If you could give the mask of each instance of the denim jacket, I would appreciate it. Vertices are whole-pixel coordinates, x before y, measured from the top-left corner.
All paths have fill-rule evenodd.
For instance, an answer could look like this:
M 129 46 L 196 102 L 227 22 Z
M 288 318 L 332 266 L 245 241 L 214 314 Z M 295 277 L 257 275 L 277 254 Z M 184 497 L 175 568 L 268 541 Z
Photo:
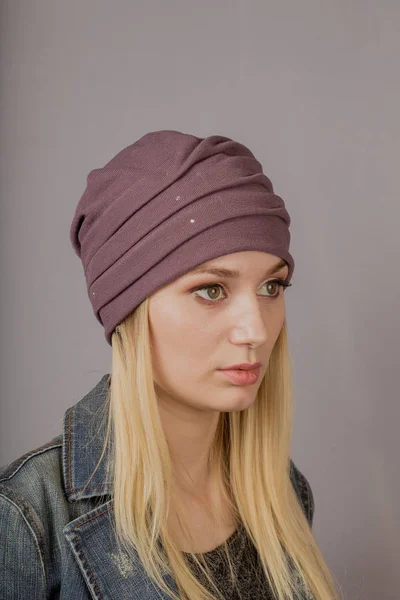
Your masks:
M 118 551 L 112 525 L 113 503 L 110 481 L 106 481 L 103 460 L 87 487 L 87 482 L 100 457 L 106 426 L 99 427 L 99 410 L 104 402 L 109 381 L 107 373 L 83 398 L 64 413 L 62 433 L 40 447 L 25 454 L 0 470 L 0 600 L 91 600 L 152 600 L 169 598 L 149 579 L 137 554 L 133 561 Z M 291 461 L 291 481 L 311 527 L 314 507 L 313 495 L 307 480 Z M 173 581 L 166 576 L 167 583 L 177 589 Z

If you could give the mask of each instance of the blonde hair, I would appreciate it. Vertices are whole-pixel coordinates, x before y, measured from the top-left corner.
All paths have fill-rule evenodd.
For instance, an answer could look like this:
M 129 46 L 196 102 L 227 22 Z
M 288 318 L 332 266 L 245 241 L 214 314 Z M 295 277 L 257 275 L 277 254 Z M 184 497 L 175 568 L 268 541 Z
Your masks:
M 299 597 L 321 600 L 339 600 L 332 577 L 318 547 L 290 480 L 290 453 L 292 430 L 292 393 L 291 370 L 285 321 L 271 354 L 267 371 L 258 390 L 255 402 L 246 410 L 221 414 L 209 461 L 213 473 L 218 475 L 237 522 L 242 523 L 256 548 L 266 577 L 277 600 L 294 600 Z M 147 297 L 114 331 L 112 337 L 112 371 L 106 406 L 108 415 L 106 438 L 99 464 L 111 439 L 107 473 L 113 482 L 114 528 L 119 549 L 132 561 L 138 556 L 150 578 L 174 600 L 213 600 L 222 598 L 201 554 L 189 554 L 206 580 L 204 587 L 192 571 L 166 525 L 173 496 L 173 472 L 170 454 L 159 413 L 153 378 Z M 178 517 L 183 531 L 191 539 L 187 518 Z M 235 576 L 228 548 L 223 544 L 233 581 Z M 166 584 L 171 577 L 173 588 Z

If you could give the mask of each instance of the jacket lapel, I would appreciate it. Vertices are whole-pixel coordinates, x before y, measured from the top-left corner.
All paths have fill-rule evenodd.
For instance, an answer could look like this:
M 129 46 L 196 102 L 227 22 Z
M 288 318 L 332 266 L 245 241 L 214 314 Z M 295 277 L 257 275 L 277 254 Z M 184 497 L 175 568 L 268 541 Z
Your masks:
M 69 503 L 86 498 L 97 498 L 100 502 L 96 507 L 70 522 L 63 528 L 63 532 L 81 571 L 92 597 L 98 600 L 152 600 L 169 598 L 149 578 L 137 554 L 130 558 L 118 548 L 116 536 L 114 532 L 115 525 L 111 482 L 107 481 L 104 465 L 109 452 L 109 447 L 96 471 L 95 468 L 100 458 L 105 437 L 107 409 L 106 401 L 110 378 L 107 373 L 84 398 L 65 412 L 63 424 L 63 471 L 66 495 Z M 170 576 L 164 575 L 165 582 L 176 591 L 175 584 Z
M 154 600 L 159 598 L 166 600 L 170 597 L 166 595 L 149 578 L 137 554 L 130 558 L 122 551 L 118 549 L 113 529 L 113 514 L 112 499 L 69 523 L 63 530 L 91 594 L 93 598 L 105 600 Z M 174 583 L 171 578 L 164 576 L 166 583 L 170 586 Z

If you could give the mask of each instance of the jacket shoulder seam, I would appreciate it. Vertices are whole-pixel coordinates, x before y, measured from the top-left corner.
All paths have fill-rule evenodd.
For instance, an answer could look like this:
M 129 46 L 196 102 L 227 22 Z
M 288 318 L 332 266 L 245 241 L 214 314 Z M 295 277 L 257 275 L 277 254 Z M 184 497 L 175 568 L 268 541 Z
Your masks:
M 45 561 L 44 538 L 43 534 L 41 532 L 41 527 L 34 517 L 31 509 L 27 502 L 8 489 L 4 488 L 4 486 L 0 486 L 0 496 L 17 510 L 25 522 L 32 537 L 37 550 L 40 563 L 44 586 L 47 588 L 47 581 L 45 567 Z
M 0 484 L 9 480 L 19 471 L 21 467 L 25 464 L 32 458 L 36 456 L 44 453 L 50 450 L 57 448 L 62 447 L 62 439 L 60 435 L 49 442 L 37 448 L 26 453 L 20 457 L 13 461 L 4 468 L 4 470 L 0 476 Z

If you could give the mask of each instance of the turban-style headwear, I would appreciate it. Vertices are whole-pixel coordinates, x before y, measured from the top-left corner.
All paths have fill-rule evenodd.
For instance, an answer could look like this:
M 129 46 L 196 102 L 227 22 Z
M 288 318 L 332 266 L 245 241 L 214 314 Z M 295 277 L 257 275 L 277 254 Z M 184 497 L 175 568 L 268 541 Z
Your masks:
M 158 289 L 202 263 L 223 255 L 248 250 L 264 251 L 282 258 L 289 264 L 288 283 L 293 273 L 294 261 L 289 253 L 290 235 L 289 230 L 290 218 L 281 197 L 275 194 L 270 180 L 263 172 L 262 166 L 247 147 L 229 138 L 217 135 L 202 138 L 172 130 L 162 130 L 148 133 L 131 145 L 122 150 L 103 167 L 92 170 L 87 177 L 87 186 L 77 206 L 70 230 L 70 240 L 83 265 L 89 298 L 97 319 L 104 327 L 106 340 L 111 346 L 111 335 L 116 326 L 146 298 Z

